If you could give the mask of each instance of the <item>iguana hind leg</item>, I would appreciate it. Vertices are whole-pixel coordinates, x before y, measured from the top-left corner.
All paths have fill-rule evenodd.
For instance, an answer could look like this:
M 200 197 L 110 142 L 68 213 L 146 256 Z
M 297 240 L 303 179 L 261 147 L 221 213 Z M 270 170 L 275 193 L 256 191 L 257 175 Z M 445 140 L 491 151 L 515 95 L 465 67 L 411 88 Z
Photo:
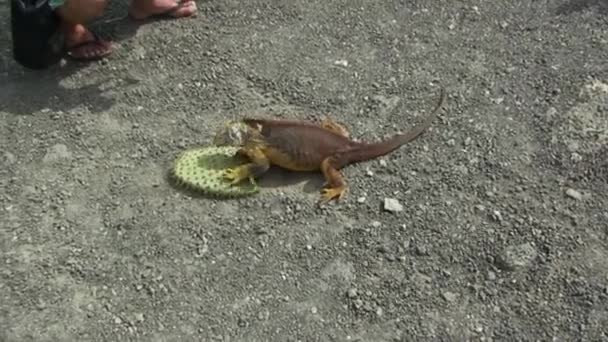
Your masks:
M 334 166 L 333 160 L 331 157 L 325 159 L 321 164 L 321 170 L 324 176 L 327 183 L 326 187 L 321 190 L 321 195 L 320 204 L 323 204 L 333 199 L 341 199 L 344 195 L 347 189 L 344 179 L 340 171 Z
M 224 172 L 224 178 L 233 184 L 237 184 L 246 179 L 253 183 L 254 179 L 266 172 L 270 166 L 270 162 L 260 148 L 248 148 L 246 147 L 241 149 L 237 152 L 239 155 L 247 157 L 250 161 L 249 163 L 228 169 Z
M 328 130 L 341 135 L 348 138 L 350 137 L 350 132 L 344 126 L 333 120 L 328 118 L 326 118 L 321 121 L 320 126 Z

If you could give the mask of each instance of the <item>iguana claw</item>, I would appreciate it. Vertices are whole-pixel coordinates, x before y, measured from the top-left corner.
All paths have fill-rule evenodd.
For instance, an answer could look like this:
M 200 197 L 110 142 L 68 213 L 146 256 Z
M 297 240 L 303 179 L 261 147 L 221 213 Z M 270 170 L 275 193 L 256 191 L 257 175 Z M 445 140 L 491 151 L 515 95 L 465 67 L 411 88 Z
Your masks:
M 346 188 L 340 187 L 336 188 L 325 188 L 321 190 L 321 197 L 319 203 L 320 204 L 324 204 L 334 199 L 338 200 L 342 199 L 346 191 Z
M 225 170 L 227 171 L 224 171 L 223 178 L 230 182 L 232 184 L 237 184 L 241 182 L 246 179 L 252 180 L 246 167 L 237 167 L 235 168 L 230 168 Z

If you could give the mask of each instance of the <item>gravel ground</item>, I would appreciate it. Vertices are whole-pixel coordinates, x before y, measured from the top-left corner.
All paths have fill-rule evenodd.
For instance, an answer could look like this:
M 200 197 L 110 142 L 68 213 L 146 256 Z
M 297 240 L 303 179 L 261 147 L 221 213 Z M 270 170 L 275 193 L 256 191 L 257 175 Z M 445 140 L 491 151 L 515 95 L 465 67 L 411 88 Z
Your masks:
M 0 68 L 0 249 L 0 340 L 6 341 L 402 341 L 421 340 L 608 341 L 608 3 L 602 0 L 432 1 L 217 1 L 199 1 L 200 15 L 194 19 L 155 22 L 138 27 L 121 20 L 95 26 L 117 42 L 117 51 L 108 60 L 87 65 L 69 63 L 43 72 L 25 72 L 11 60 L 9 29 L 2 32 Z M 449 91 L 448 102 L 432 129 L 419 139 L 384 158 L 348 167 L 344 170 L 350 189 L 344 201 L 316 208 L 321 178 L 273 171 L 262 180 L 264 191 L 254 198 L 219 201 L 185 193 L 167 183 L 166 172 L 177 152 L 209 141 L 213 130 L 224 120 L 246 114 L 317 119 L 327 115 L 346 124 L 356 139 L 375 140 L 415 125 L 436 103 L 440 84 Z M 106 19 L 124 16 L 126 7 L 116 3 Z M 8 29 L 8 5 L 0 13 Z

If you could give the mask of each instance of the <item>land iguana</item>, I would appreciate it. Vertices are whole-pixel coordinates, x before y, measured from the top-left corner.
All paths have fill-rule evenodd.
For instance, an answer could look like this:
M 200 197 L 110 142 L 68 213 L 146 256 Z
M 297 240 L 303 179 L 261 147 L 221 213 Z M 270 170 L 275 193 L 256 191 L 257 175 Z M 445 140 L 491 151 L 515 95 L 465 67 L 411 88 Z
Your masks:
M 327 183 L 321 191 L 320 204 L 336 199 L 342 198 L 347 189 L 344 178 L 339 170 L 350 164 L 369 160 L 389 153 L 420 136 L 431 124 L 433 120 L 446 101 L 445 89 L 441 87 L 441 94 L 437 106 L 423 122 L 406 133 L 398 134 L 378 142 L 360 142 L 352 140 L 344 127 L 330 119 L 325 119 L 319 123 L 285 119 L 266 119 L 246 118 L 228 122 L 216 132 L 213 143 L 218 146 L 230 145 L 239 147 L 238 153 L 250 161 L 246 164 L 226 170 L 223 177 L 233 184 L 246 180 L 252 181 L 267 171 L 272 164 L 291 171 L 321 171 Z

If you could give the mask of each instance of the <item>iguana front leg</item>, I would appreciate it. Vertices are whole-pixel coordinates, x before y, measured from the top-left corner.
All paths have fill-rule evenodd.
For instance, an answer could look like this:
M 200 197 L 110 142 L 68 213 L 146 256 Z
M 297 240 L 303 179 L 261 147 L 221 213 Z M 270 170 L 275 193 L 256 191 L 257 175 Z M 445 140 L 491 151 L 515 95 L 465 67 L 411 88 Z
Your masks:
M 321 198 L 319 204 L 323 204 L 333 199 L 341 199 L 344 195 L 347 189 L 344 179 L 342 175 L 338 169 L 334 166 L 334 162 L 333 158 L 329 157 L 324 160 L 321 164 L 321 170 L 328 185 L 321 191 Z
M 253 183 L 254 179 L 265 173 L 269 168 L 271 164 L 261 149 L 256 147 L 243 147 L 238 152 L 239 155 L 247 157 L 250 161 L 249 163 L 228 169 L 224 173 L 224 178 L 233 184 L 237 184 L 246 179 Z
M 321 121 L 320 126 L 328 130 L 341 135 L 349 139 L 350 135 L 350 134 L 348 130 L 342 125 L 331 119 L 327 118 L 326 118 Z

